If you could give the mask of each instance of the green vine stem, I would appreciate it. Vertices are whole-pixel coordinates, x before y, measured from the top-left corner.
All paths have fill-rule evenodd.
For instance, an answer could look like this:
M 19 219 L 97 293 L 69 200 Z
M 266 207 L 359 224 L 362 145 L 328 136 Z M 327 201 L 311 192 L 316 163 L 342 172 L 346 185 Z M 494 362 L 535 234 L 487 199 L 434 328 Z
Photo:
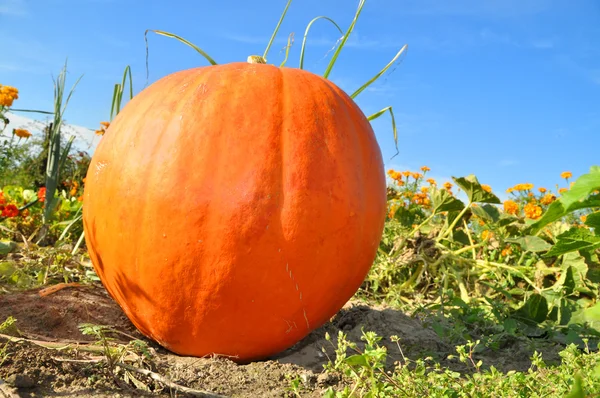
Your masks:
M 325 16 L 318 16 L 309 22 L 305 31 L 305 32 L 301 48 L 300 58 L 299 69 L 303 69 L 305 52 L 305 48 L 307 36 L 311 27 L 313 23 L 320 19 L 324 19 L 330 22 L 337 28 L 339 32 L 343 35 L 343 31 L 335 21 Z
M 293 0 L 288 0 L 288 1 L 284 10 L 277 25 L 276 25 L 275 29 L 273 33 L 262 57 L 265 61 L 266 64 L 266 62 L 268 53 L 283 21 L 289 7 L 292 1 Z

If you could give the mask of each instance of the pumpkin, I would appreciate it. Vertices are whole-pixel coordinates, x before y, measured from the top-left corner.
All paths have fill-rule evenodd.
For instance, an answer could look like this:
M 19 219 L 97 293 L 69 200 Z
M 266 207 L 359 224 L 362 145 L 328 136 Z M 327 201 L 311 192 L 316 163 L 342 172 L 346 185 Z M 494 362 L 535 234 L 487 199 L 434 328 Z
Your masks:
M 355 102 L 332 82 L 305 70 L 257 63 L 235 62 L 180 71 L 160 79 L 134 97 L 113 120 L 94 152 L 86 178 L 83 217 L 86 244 L 94 267 L 105 288 L 140 332 L 173 352 L 190 356 L 226 355 L 240 362 L 265 358 L 290 347 L 334 316 L 359 288 L 371 266 L 381 238 L 386 214 L 386 184 L 381 152 L 369 122 Z

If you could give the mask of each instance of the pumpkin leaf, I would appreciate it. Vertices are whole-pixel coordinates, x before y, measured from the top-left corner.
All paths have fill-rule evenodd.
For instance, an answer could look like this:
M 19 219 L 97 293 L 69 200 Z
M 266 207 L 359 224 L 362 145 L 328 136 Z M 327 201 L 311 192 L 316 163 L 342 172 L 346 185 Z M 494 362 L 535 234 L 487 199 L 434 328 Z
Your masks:
M 363 8 L 366 0 L 360 0 L 355 16 L 348 29 L 344 35 L 340 44 L 337 48 L 332 57 L 332 58 L 325 71 L 323 76 L 326 80 L 330 74 L 333 67 L 338 58 L 341 51 L 348 39 L 350 35 L 353 30 L 356 23 Z
M 354 99 L 355 97 L 363 91 L 370 85 L 374 82 L 389 69 L 400 56 L 408 47 L 409 46 L 405 44 L 388 64 L 378 73 L 372 78 L 364 84 L 351 95 L 350 97 Z
M 464 190 L 468 197 L 470 203 L 489 203 L 500 204 L 501 202 L 497 196 L 490 192 L 485 191 L 479 182 L 475 175 L 470 175 L 466 177 L 452 177 L 458 186 Z
M 305 32 L 301 48 L 300 56 L 299 69 L 303 69 L 305 50 L 306 41 L 308 33 L 313 23 L 320 19 L 324 19 L 330 22 L 337 28 L 339 32 L 343 35 L 343 31 L 335 21 L 325 16 L 318 16 L 309 22 L 305 31 Z
M 396 153 L 392 158 L 394 158 L 399 152 L 398 146 L 397 131 L 394 114 L 391 106 L 389 106 L 375 113 L 368 117 L 367 116 L 367 120 L 371 121 L 378 118 L 379 117 L 387 111 L 389 111 L 389 112 L 391 116 L 391 120 L 392 124 L 394 141 L 395 141 Z
M 557 236 L 557 241 L 553 247 L 543 257 L 552 257 L 579 250 L 590 251 L 600 247 L 600 236 L 592 235 L 587 229 L 575 227 Z
M 563 193 L 560 199 L 561 202 L 565 208 L 569 208 L 574 203 L 584 199 L 590 195 L 594 191 L 600 189 L 600 166 L 592 166 L 589 173 L 581 176 L 576 180 L 574 185 L 567 191 Z
M 463 210 L 465 206 L 463 202 L 451 195 L 447 190 L 443 189 L 438 189 L 436 188 L 431 190 L 431 195 L 430 193 L 432 204 L 434 214 L 440 213 L 446 211 L 450 212 Z
M 523 250 L 530 252 L 540 252 L 549 250 L 552 246 L 542 238 L 535 236 L 529 235 L 517 238 L 505 239 L 506 242 L 519 244 Z
M 471 212 L 488 223 L 493 223 L 497 222 L 500 218 L 501 214 L 497 207 L 493 206 L 489 204 L 486 204 L 482 206 L 471 207 Z
M 5 255 L 13 251 L 17 246 L 15 242 L 9 241 L 0 241 L 0 254 Z
M 596 213 L 589 214 L 586 219 L 585 224 L 586 225 L 592 228 L 594 228 L 595 232 L 596 235 L 600 235 L 600 212 L 596 212 Z
M 536 323 L 540 323 L 547 319 L 548 311 L 548 304 L 546 298 L 539 294 L 532 294 L 527 300 L 522 307 L 518 309 L 515 313 L 515 318 L 525 323 L 529 323 L 532 321 Z

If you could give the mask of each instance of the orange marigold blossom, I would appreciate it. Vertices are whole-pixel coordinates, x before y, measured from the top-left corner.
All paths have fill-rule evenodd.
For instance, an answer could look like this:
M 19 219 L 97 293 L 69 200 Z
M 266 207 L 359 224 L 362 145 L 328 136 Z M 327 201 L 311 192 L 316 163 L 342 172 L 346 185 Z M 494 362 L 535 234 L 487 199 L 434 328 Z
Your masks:
M 569 190 L 566 188 L 560 188 L 558 191 L 558 193 L 562 194 L 563 193 Z
M 0 107 L 8 107 L 12 106 L 14 100 L 18 99 L 18 90 L 15 88 L 10 86 L 6 86 L 0 85 Z
M 517 203 L 511 200 L 507 200 L 503 202 L 504 207 L 504 211 L 509 214 L 514 215 L 516 215 L 519 210 L 519 207 Z
M 484 230 L 481 236 L 483 240 L 487 240 L 492 238 L 494 237 L 494 233 L 493 232 L 488 230 Z
M 4 198 L 4 194 L 1 190 L 0 192 L 0 205 L 4 204 L 6 203 L 6 199 Z
M 429 187 L 424 186 L 420 188 L 421 192 L 426 193 L 424 194 L 428 193 Z
M 423 177 L 424 176 L 420 173 L 417 172 L 413 173 L 412 172 L 412 177 L 416 180 L 417 180 Z
M 437 185 L 437 184 L 436 180 L 432 178 L 428 178 L 426 181 L 431 185 Z
M 508 247 L 506 247 L 501 251 L 501 255 L 504 257 L 508 256 L 508 255 L 512 254 L 512 249 L 509 245 Z
M 43 187 L 39 189 L 37 194 L 38 198 L 38 201 L 43 202 L 45 201 L 46 189 L 47 188 Z
M 564 179 L 568 179 L 572 177 L 572 173 L 569 171 L 565 171 L 560 174 L 560 177 Z
M 409 171 L 403 171 L 402 174 L 403 175 L 406 177 L 412 176 L 410 175 L 413 174 Z
M 451 182 L 447 182 L 445 183 L 444 184 L 444 188 L 447 188 L 445 189 L 450 190 L 452 188 L 453 184 Z
M 581 215 L 580 218 L 581 221 L 585 223 L 587 219 L 587 215 Z
M 13 129 L 13 134 L 20 138 L 28 138 L 32 135 L 28 130 L 24 129 Z
M 544 193 L 548 190 L 547 189 L 543 187 L 539 187 L 538 190 L 540 193 Z
M 532 203 L 527 203 L 524 208 L 524 212 L 526 216 L 527 217 L 534 220 L 540 218 L 542 214 L 542 208 L 539 206 Z
M 548 205 L 552 203 L 552 202 L 556 200 L 556 196 L 552 194 L 549 193 L 545 195 L 540 199 L 540 203 L 544 205 Z
M 423 166 L 419 169 L 421 169 L 421 171 L 425 172 L 425 173 L 431 170 L 430 168 L 426 166 Z
M 482 189 L 487 192 L 490 193 L 492 192 L 491 186 L 486 184 L 481 184 Z

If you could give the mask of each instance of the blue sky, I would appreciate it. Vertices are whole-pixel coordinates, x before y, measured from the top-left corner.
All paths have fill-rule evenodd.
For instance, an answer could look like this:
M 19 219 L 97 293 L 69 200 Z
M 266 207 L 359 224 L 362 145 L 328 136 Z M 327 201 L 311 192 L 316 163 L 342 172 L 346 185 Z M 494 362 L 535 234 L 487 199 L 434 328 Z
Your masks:
M 394 109 L 398 125 L 400 154 L 391 160 L 395 152 L 389 115 L 384 115 L 373 123 L 387 167 L 418 169 L 422 164 L 431 167 L 433 176 L 440 178 L 473 174 L 499 192 L 517 183 L 529 182 L 551 188 L 561 182 L 559 173 L 568 169 L 577 176 L 587 172 L 590 166 L 600 162 L 600 1 L 588 0 L 368 0 L 354 32 L 329 78 L 350 93 L 379 71 L 405 43 L 410 47 L 395 67 L 355 100 L 367 115 L 391 105 Z M 83 74 L 66 114 L 67 123 L 96 128 L 100 121 L 108 119 L 113 85 L 120 80 L 126 64 L 132 67 L 135 93 L 146 85 L 144 30 L 157 29 L 177 33 L 203 48 L 219 63 L 245 60 L 250 54 L 262 54 L 287 0 L 221 1 L 95 0 L 0 0 L 0 83 L 16 86 L 21 92 L 15 107 L 51 110 L 53 80 L 68 57 L 69 86 Z M 302 38 L 307 23 L 318 14 L 331 17 L 344 29 L 348 28 L 359 0 L 294 0 L 269 56 L 269 63 L 281 63 L 288 34 L 293 32 L 296 38 L 286 66 L 297 67 Z M 170 73 L 207 64 L 195 51 L 171 39 L 150 34 L 150 83 Z M 320 21 L 315 24 L 308 39 L 305 69 L 321 74 L 326 67 L 339 34 L 330 24 Z

